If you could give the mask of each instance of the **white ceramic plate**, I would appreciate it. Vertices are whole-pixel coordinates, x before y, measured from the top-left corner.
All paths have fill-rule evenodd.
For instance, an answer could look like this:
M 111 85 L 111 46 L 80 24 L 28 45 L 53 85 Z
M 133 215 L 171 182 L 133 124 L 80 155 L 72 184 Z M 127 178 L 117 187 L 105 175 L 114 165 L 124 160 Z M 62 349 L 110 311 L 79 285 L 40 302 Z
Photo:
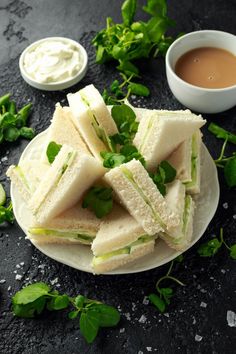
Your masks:
M 219 201 L 219 186 L 217 172 L 215 165 L 206 147 L 202 143 L 202 159 L 201 192 L 195 199 L 196 205 L 193 229 L 193 238 L 191 243 L 188 248 L 192 246 L 200 239 L 214 215 Z M 92 258 L 92 252 L 88 246 L 78 245 L 69 245 L 51 244 L 39 245 L 33 242 L 36 248 L 49 257 L 62 263 L 82 271 L 92 272 L 91 264 Z M 162 265 L 170 261 L 183 252 L 178 252 L 170 248 L 161 240 L 157 240 L 154 252 L 146 256 L 135 262 L 113 271 L 105 274 L 125 274 L 145 271 Z M 11 197 L 15 216 L 18 223 L 27 236 L 27 231 L 32 219 L 32 215 L 15 187 L 11 184 Z M 43 147 L 47 134 L 47 130 L 34 138 L 25 149 L 21 156 L 20 161 L 27 159 L 36 160 L 41 158 Z

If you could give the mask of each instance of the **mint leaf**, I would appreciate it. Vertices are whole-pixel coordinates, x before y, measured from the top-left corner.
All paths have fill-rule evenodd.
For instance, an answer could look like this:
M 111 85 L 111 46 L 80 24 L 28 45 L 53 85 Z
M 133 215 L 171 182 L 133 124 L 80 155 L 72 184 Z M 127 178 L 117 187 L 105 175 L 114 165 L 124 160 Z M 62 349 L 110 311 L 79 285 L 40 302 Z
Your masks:
M 88 343 L 92 343 L 95 339 L 98 333 L 99 327 L 99 314 L 96 310 L 92 310 L 92 309 L 86 312 L 82 312 L 82 313 L 80 317 L 80 330 L 82 334 Z
M 56 142 L 53 141 L 49 143 L 47 148 L 46 153 L 49 163 L 52 164 L 55 159 L 55 158 L 59 152 L 62 146 L 62 145 L 56 143 Z
M 95 186 L 90 188 L 84 197 L 82 205 L 83 208 L 89 208 L 94 212 L 97 217 L 97 218 L 101 218 L 108 214 L 109 214 L 112 209 L 113 205 L 112 192 L 113 192 L 112 188 L 101 187 L 99 186 Z
M 210 257 L 217 253 L 222 244 L 217 238 L 214 238 L 209 241 L 201 245 L 200 246 L 197 252 L 202 257 Z
M 164 313 L 166 306 L 165 302 L 157 295 L 153 293 L 148 296 L 148 297 L 151 303 L 162 313 Z
M 224 173 L 225 179 L 229 187 L 231 187 L 231 188 L 236 186 L 236 154 L 234 158 L 227 161 L 224 168 Z
M 230 257 L 235 260 L 236 260 L 236 244 L 235 244 L 231 246 L 230 249 Z

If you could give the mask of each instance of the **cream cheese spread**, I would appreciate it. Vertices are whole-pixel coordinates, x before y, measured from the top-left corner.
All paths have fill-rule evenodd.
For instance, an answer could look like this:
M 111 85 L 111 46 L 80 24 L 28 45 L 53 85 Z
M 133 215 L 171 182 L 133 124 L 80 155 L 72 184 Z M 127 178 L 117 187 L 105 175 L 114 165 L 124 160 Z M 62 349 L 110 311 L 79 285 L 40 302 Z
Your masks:
M 70 79 L 77 75 L 83 65 L 83 57 L 78 46 L 76 46 L 73 42 L 61 39 L 48 39 L 32 47 L 29 51 L 25 53 L 23 64 L 25 70 L 29 77 L 36 81 L 40 83 L 56 83 Z

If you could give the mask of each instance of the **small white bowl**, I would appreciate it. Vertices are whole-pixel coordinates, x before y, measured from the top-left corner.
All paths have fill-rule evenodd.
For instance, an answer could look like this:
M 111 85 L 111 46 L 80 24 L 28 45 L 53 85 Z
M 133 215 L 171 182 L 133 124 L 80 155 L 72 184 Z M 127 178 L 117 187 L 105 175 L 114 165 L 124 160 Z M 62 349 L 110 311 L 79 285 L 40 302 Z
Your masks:
M 70 87 L 82 80 L 85 75 L 87 71 L 88 63 L 88 57 L 87 53 L 85 49 L 82 45 L 75 41 L 71 39 L 64 37 L 48 37 L 37 41 L 28 46 L 22 53 L 19 60 L 19 65 L 21 74 L 24 80 L 30 85 L 38 89 L 48 91 L 53 91 L 62 90 Z M 64 43 L 68 43 L 72 44 L 77 47 L 82 59 L 82 65 L 80 69 L 76 74 L 76 75 L 70 78 L 60 81 L 49 83 L 43 83 L 39 82 L 30 76 L 25 69 L 24 62 L 25 55 L 34 48 L 35 48 L 40 44 L 47 41 L 54 41 L 52 40 L 60 41 Z
M 216 89 L 212 89 L 195 86 L 186 82 L 176 75 L 175 71 L 175 66 L 178 59 L 187 52 L 196 48 L 205 47 L 212 47 L 224 49 L 236 55 L 236 36 L 226 32 L 211 30 L 204 30 L 202 31 L 192 32 L 181 37 L 172 43 L 167 52 L 166 57 L 166 73 L 169 86 L 172 92 L 179 102 L 185 106 L 195 111 L 202 113 L 218 113 L 231 108 L 236 105 L 236 85 L 224 88 Z

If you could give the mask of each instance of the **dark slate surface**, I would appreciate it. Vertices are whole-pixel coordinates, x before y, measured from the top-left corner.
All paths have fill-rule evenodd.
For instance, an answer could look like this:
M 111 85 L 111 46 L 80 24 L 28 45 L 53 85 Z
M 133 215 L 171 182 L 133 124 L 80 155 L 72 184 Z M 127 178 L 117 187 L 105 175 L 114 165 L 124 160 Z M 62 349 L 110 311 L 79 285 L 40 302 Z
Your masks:
M 219 227 L 224 227 L 226 239 L 230 245 L 236 241 L 236 224 L 235 192 L 227 189 L 220 173 L 221 198 L 217 212 L 201 241 L 185 254 L 185 261 L 175 268 L 174 274 L 186 284 L 185 288 L 175 287 L 176 294 L 165 315 L 160 314 L 151 306 L 143 303 L 144 297 L 154 290 L 156 280 L 167 271 L 167 266 L 142 273 L 123 276 L 95 276 L 71 269 L 48 258 L 35 249 L 24 237 L 23 233 L 16 223 L 12 227 L 0 227 L 0 308 L 0 353 L 17 353 L 21 354 L 36 353 L 91 353 L 146 353 L 150 350 L 162 354 L 185 353 L 234 353 L 236 345 L 236 328 L 229 327 L 226 318 L 227 310 L 236 311 L 236 282 L 235 261 L 231 260 L 226 251 L 222 250 L 213 259 L 202 259 L 197 254 L 198 245 L 220 231 Z M 24 0 L 0 0 L 0 95 L 9 91 L 20 106 L 29 101 L 33 102 L 34 108 L 30 123 L 36 128 L 37 134 L 48 127 L 55 103 L 59 101 L 65 104 L 65 92 L 53 93 L 40 92 L 28 86 L 21 78 L 18 68 L 18 57 L 22 50 L 32 41 L 46 36 L 55 35 L 67 36 L 73 39 L 80 40 L 89 52 L 89 71 L 82 83 L 73 88 L 74 91 L 91 82 L 101 89 L 114 78 L 115 71 L 112 66 L 105 67 L 94 64 L 94 51 L 90 44 L 94 32 L 104 27 L 106 16 L 111 16 L 116 20 L 120 19 L 120 5 L 122 1 L 62 0 Z M 52 282 L 56 288 L 71 295 L 81 293 L 119 307 L 122 314 L 122 318 L 118 327 L 101 331 L 95 343 L 89 347 L 81 336 L 76 322 L 67 320 L 65 313 L 46 314 L 36 320 L 26 320 L 14 318 L 11 312 L 10 296 L 24 285 L 33 281 Z M 170 14 L 178 23 L 174 33 L 203 29 L 220 29 L 236 34 L 234 19 L 236 11 L 236 1 L 212 0 L 187 0 L 177 1 L 168 1 Z M 152 96 L 146 100 L 140 100 L 138 104 L 150 107 L 177 109 L 181 107 L 169 91 L 165 78 L 163 58 L 142 64 L 144 74 L 143 79 L 151 88 Z M 5 177 L 5 171 L 10 164 L 16 163 L 28 141 L 22 141 L 12 145 L 0 145 L 0 180 L 6 188 L 9 196 L 9 183 Z M 227 112 L 213 116 L 205 116 L 209 121 L 214 121 L 235 132 L 236 128 L 236 108 Z M 204 141 L 215 158 L 218 154 L 221 144 L 204 129 Z M 22 275 L 22 280 L 16 280 L 16 274 Z M 201 336 L 201 341 L 196 341 L 196 335 Z M 141 315 L 144 321 L 140 322 Z

